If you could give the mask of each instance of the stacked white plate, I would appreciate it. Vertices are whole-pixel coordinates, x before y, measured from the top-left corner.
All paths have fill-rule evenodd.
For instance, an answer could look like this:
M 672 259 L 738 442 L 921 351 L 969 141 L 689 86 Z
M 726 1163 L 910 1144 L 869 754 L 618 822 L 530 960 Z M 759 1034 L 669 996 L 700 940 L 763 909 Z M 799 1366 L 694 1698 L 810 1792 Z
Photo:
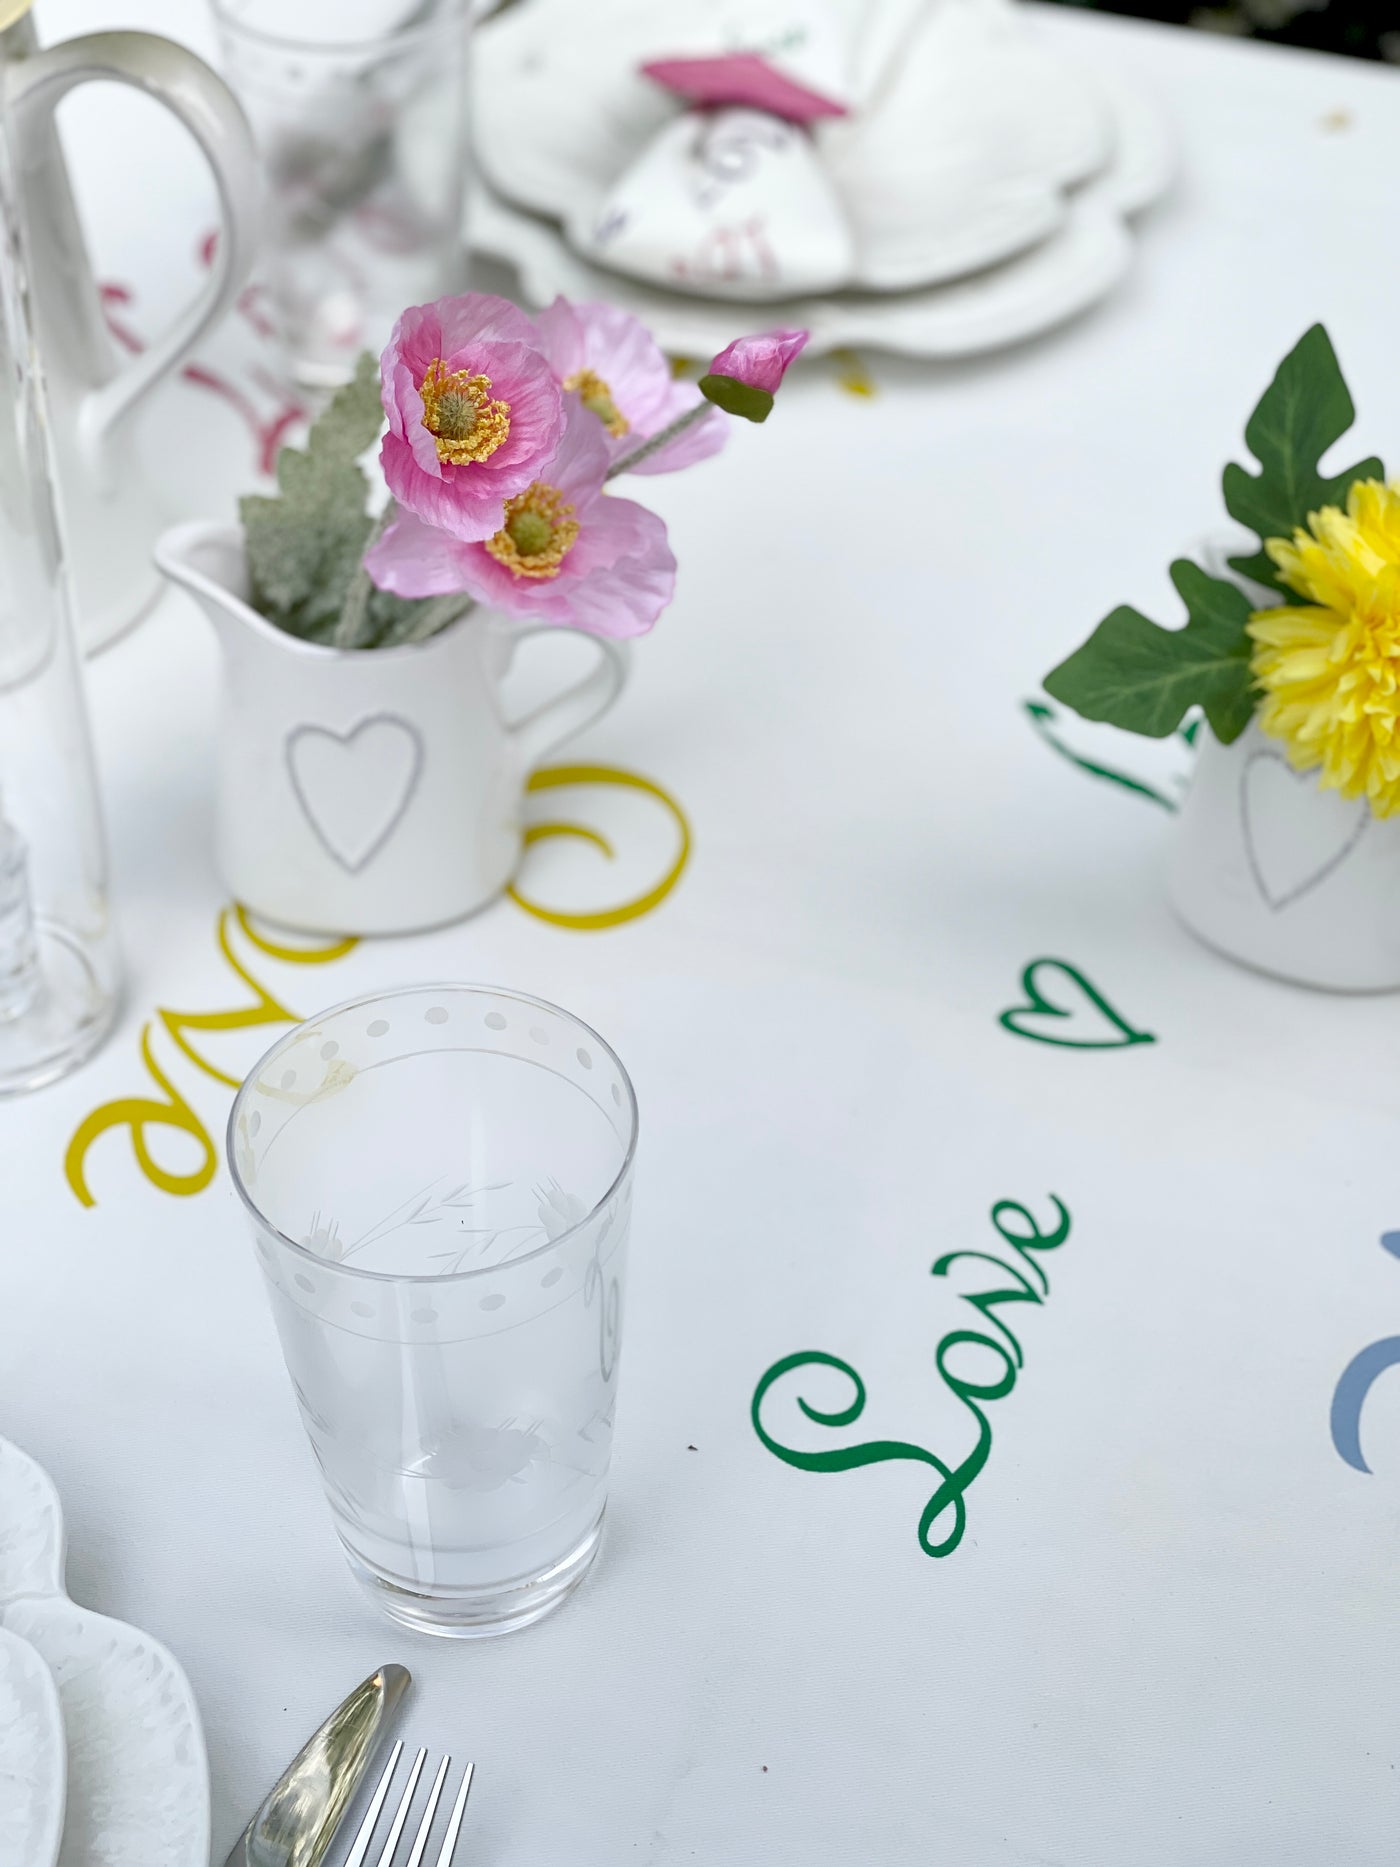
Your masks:
M 810 327 L 816 349 L 862 343 L 931 358 L 968 354 L 1020 340 L 1075 314 L 1112 287 L 1132 260 L 1131 216 L 1161 193 L 1171 177 L 1171 145 L 1155 108 L 1117 81 L 1083 71 L 1046 46 L 1009 0 L 574 0 L 521 0 L 478 30 L 472 111 L 480 180 L 471 231 L 476 248 L 514 265 L 530 300 L 610 298 L 645 319 L 667 349 L 709 355 L 741 329 L 783 323 Z M 722 57 L 749 53 L 843 111 L 801 125 L 750 107 L 695 109 L 641 71 L 648 61 Z
M 0 1864 L 11 1867 L 208 1867 L 210 1836 L 209 1775 L 199 1717 L 188 1683 L 171 1654 L 144 1633 L 73 1604 L 64 1590 L 64 1530 L 57 1492 L 42 1469 L 10 1443 L 0 1440 Z

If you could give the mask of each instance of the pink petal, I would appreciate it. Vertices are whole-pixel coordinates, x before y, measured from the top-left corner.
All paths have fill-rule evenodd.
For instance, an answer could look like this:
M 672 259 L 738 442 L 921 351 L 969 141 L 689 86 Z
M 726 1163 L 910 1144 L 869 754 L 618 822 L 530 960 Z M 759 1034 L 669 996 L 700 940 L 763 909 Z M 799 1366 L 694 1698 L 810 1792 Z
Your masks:
M 654 512 L 633 502 L 605 496 L 590 511 L 585 529 L 592 542 L 592 551 L 581 558 L 577 571 L 562 591 L 568 598 L 568 622 L 575 627 L 619 639 L 648 632 L 675 593 L 676 561 L 669 547 L 665 525 Z M 586 540 L 583 532 L 570 558 L 578 556 Z M 590 558 L 611 559 L 590 569 Z M 620 556 L 611 554 L 624 544 L 627 548 Z
M 650 510 L 631 501 L 602 494 L 580 511 L 581 530 L 576 544 L 565 559 L 558 578 L 537 586 L 537 593 L 519 596 L 521 612 L 618 638 L 648 631 L 674 592 L 676 566 L 663 521 Z
M 387 372 L 395 362 L 402 362 L 415 383 L 421 379 L 432 360 L 441 354 L 441 329 L 436 305 L 407 307 L 396 322 L 387 347 L 381 359 L 381 375 L 384 382 L 386 411 L 389 405 L 389 385 Z
M 563 563 L 571 581 L 586 579 L 625 560 L 644 560 L 659 552 L 670 558 L 665 524 L 652 510 L 634 501 L 603 492 L 578 508 L 579 538 Z
M 676 578 L 675 559 L 668 554 L 665 560 L 622 561 L 618 566 L 574 587 L 568 622 L 573 627 L 618 640 L 648 633 L 673 597 Z
M 612 459 L 620 458 L 669 425 L 680 414 L 705 400 L 694 386 L 675 379 L 670 363 L 643 322 L 620 308 L 603 302 L 574 304 L 560 297 L 537 319 L 543 348 L 561 383 L 587 367 L 607 383 L 615 404 L 629 423 L 627 434 L 608 438 Z M 714 454 L 725 444 L 729 426 L 717 416 L 699 423 L 635 471 L 654 474 L 677 470 Z
M 500 447 L 483 462 L 448 471 L 464 474 L 477 471 L 498 476 L 498 492 L 517 493 L 541 475 L 542 467 L 558 448 L 563 425 L 563 397 L 548 362 L 539 351 L 512 344 L 482 345 L 476 353 L 481 363 L 472 362 L 473 372 L 490 376 L 492 397 L 509 405 L 510 432 Z
M 460 542 L 410 513 L 400 514 L 365 556 L 365 565 L 373 582 L 380 588 L 406 598 L 430 597 L 467 590 L 471 556 L 480 549 Z
M 496 605 L 513 614 L 617 638 L 641 635 L 651 628 L 674 593 L 677 565 L 668 545 L 665 525 L 656 515 L 632 502 L 603 496 L 596 504 L 606 512 L 591 512 L 557 579 L 536 582 L 511 578 L 512 589 Z
M 535 477 L 557 488 L 576 506 L 595 496 L 603 484 L 611 456 L 606 431 L 596 415 L 584 408 L 578 395 L 564 396 L 564 420 L 562 437 L 555 453 Z
M 463 547 L 463 555 L 454 565 L 461 579 L 460 588 L 467 590 L 478 602 L 509 615 L 527 615 L 539 613 L 533 601 L 539 592 L 553 588 L 557 580 L 531 580 L 517 577 L 486 550 L 483 543 Z
M 806 346 L 811 333 L 805 329 L 779 328 L 774 330 L 736 339 L 714 359 L 710 366 L 710 374 L 726 376 L 757 389 L 776 394 L 790 365 Z
M 571 307 L 582 339 L 582 366 L 590 367 L 607 382 L 615 403 L 635 429 L 654 432 L 649 423 L 672 382 L 670 365 L 648 329 L 640 320 L 616 306 L 605 303 L 586 303 Z
M 419 468 L 430 477 L 439 480 L 443 478 L 443 466 L 437 454 L 435 440 L 423 423 L 423 404 L 420 390 L 406 363 L 396 360 L 392 367 L 395 419 L 391 420 L 390 433 L 398 435 L 408 446 Z
M 576 307 L 560 295 L 536 319 L 542 350 L 561 382 L 584 367 L 587 360 L 585 326 L 579 313 L 587 307 Z
M 453 360 L 455 356 L 465 355 L 482 342 L 497 342 L 523 346 L 531 351 L 539 349 L 539 334 L 533 321 L 511 301 L 491 294 L 468 293 L 439 300 L 430 308 L 438 315 L 443 349 L 440 353 L 451 370 L 467 365 Z
M 502 526 L 504 498 L 499 482 L 485 476 L 473 479 L 471 469 L 449 468 L 435 475 L 422 470 L 407 439 L 389 432 L 381 441 L 380 464 L 388 488 L 400 507 L 465 542 L 489 538 Z
M 735 53 L 722 56 L 685 56 L 652 60 L 641 65 L 643 73 L 693 104 L 704 107 L 749 106 L 798 124 L 848 115 L 846 106 L 789 78 L 757 53 Z

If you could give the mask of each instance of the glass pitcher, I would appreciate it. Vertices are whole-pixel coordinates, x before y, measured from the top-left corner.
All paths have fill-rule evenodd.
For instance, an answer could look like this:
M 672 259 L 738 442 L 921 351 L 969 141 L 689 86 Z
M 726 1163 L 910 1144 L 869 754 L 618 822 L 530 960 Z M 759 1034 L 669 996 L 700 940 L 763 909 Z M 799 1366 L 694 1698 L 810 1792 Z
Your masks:
M 29 303 L 30 268 L 17 205 L 10 122 L 0 111 L 0 369 L 6 382 L 0 424 L 0 1094 L 24 1091 L 54 1080 L 91 1053 L 111 1028 L 117 1005 L 119 963 L 108 907 L 105 846 L 91 743 L 54 503 L 49 429 Z

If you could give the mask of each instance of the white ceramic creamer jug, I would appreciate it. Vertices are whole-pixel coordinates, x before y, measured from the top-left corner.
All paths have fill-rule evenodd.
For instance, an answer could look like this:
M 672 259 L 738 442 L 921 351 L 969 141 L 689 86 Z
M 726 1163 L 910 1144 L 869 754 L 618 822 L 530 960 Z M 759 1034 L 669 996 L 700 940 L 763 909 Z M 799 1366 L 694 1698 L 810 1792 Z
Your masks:
M 486 905 L 511 881 L 522 854 L 524 790 L 531 771 L 544 757 L 602 715 L 620 695 L 629 665 L 625 643 L 590 636 L 599 658 L 591 672 L 520 719 L 507 718 L 500 685 L 523 638 L 560 632 L 481 609 L 420 644 L 361 650 L 334 649 L 284 633 L 249 606 L 241 527 L 196 523 L 176 527 L 159 541 L 158 562 L 167 577 L 194 595 L 215 628 L 223 651 L 218 750 L 216 852 L 221 877 L 236 899 L 273 922 L 309 932 L 365 935 L 415 931 L 453 921 Z

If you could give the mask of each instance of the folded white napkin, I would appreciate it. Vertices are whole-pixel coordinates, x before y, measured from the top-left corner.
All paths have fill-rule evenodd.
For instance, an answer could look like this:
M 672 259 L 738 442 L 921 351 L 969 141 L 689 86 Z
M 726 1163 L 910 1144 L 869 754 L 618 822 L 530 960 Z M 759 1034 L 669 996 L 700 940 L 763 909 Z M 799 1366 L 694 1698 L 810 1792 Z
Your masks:
M 668 123 L 652 137 L 593 212 L 574 217 L 567 227 L 571 241 L 586 256 L 628 273 L 684 290 L 754 300 L 836 289 L 850 279 L 855 250 L 849 220 L 805 124 L 844 114 L 852 97 L 860 32 L 858 15 L 823 0 L 747 0 L 743 12 L 698 0 L 668 53 L 643 65 L 648 77 L 701 106 Z
M 850 278 L 855 253 L 849 220 L 807 130 L 771 114 L 748 108 L 689 111 L 662 127 L 592 214 L 572 218 L 566 230 L 577 250 L 610 267 L 678 289 L 749 300 L 772 299 L 838 288 Z

